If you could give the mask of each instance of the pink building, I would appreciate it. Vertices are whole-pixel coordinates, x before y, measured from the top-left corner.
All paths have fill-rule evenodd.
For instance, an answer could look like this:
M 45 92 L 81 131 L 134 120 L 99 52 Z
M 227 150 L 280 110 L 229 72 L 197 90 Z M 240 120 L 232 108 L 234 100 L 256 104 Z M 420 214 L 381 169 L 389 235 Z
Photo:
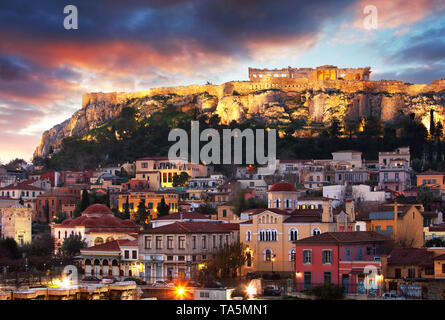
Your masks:
M 380 166 L 379 175 L 379 190 L 391 190 L 401 194 L 405 190 L 411 188 L 411 171 L 409 167 L 409 162 L 404 159 L 396 159 L 389 161 L 388 165 Z
M 392 242 L 391 238 L 375 232 L 369 231 L 364 232 L 329 232 L 320 234 L 310 237 L 295 241 L 296 247 L 295 261 L 296 283 L 296 287 L 297 291 L 303 291 L 309 289 L 314 286 L 330 283 L 343 286 L 346 293 L 351 293 L 366 294 L 366 288 L 371 288 L 378 295 L 382 278 L 378 275 L 382 273 L 381 259 L 381 255 L 386 254 L 390 250 Z

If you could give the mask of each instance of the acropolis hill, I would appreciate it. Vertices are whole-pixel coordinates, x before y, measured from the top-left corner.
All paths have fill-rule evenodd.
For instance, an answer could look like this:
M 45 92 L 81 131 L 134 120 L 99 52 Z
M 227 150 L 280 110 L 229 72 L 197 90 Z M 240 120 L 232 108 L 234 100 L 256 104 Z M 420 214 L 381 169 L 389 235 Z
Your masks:
M 445 79 L 436 80 L 428 84 L 410 84 L 395 80 L 371 81 L 371 67 L 357 68 L 340 68 L 328 65 L 313 68 L 255 69 L 249 67 L 248 74 L 250 81 L 232 81 L 217 85 L 211 84 L 153 88 L 136 92 L 87 93 L 82 96 L 82 109 L 75 112 L 71 118 L 45 132 L 33 156 L 46 156 L 51 147 L 57 149 L 64 137 L 75 135 L 82 135 L 117 116 L 124 105 L 135 106 L 143 117 L 148 117 L 155 111 L 168 105 L 173 105 L 183 111 L 197 108 L 201 113 L 218 114 L 222 123 L 228 123 L 233 120 L 242 121 L 251 118 L 263 120 L 267 123 L 288 123 L 298 120 L 308 120 L 312 123 L 329 124 L 333 118 L 343 121 L 360 121 L 361 117 L 377 116 L 382 122 L 393 121 L 397 116 L 413 114 L 427 124 L 430 110 L 434 109 L 438 120 L 443 120 L 445 100 Z

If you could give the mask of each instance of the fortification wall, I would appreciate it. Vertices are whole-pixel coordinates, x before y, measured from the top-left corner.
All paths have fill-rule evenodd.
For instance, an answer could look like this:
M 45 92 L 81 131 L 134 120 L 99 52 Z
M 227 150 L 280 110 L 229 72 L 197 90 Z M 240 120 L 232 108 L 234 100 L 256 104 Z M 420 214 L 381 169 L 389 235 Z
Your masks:
M 407 84 L 401 81 L 389 80 L 374 81 L 354 80 L 334 80 L 312 81 L 303 78 L 297 79 L 286 78 L 261 79 L 260 81 L 232 81 L 217 85 L 211 84 L 153 88 L 135 92 L 86 93 L 82 97 L 82 107 L 84 108 L 90 104 L 101 101 L 105 101 L 115 104 L 120 103 L 128 99 L 137 98 L 148 96 L 172 94 L 185 95 L 198 94 L 206 92 L 221 99 L 222 97 L 235 94 L 246 95 L 256 91 L 270 89 L 279 89 L 285 91 L 296 91 L 333 89 L 348 93 L 358 92 L 356 91 L 399 93 L 405 93 L 409 95 L 415 95 L 426 92 L 438 92 L 445 89 L 445 79 L 433 81 L 431 84 Z

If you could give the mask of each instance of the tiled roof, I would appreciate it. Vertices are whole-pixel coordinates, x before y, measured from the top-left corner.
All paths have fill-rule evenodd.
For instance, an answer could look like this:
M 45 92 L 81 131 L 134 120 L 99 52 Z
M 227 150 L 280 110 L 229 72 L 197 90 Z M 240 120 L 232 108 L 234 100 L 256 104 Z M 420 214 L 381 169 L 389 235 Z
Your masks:
M 445 254 L 444 254 L 434 257 L 434 260 L 445 260 Z
M 425 248 L 394 248 L 388 256 L 388 265 L 408 265 L 429 266 L 433 266 L 433 259 L 434 253 L 429 251 Z
M 279 182 L 274 184 L 273 184 L 269 190 L 269 192 L 280 191 L 291 191 L 296 192 L 296 189 L 294 185 L 290 183 L 284 182 Z
M 20 183 L 15 184 L 11 184 L 7 186 L 0 188 L 0 190 L 19 190 L 38 191 L 43 191 L 45 190 L 34 186 L 30 184 L 30 181 L 25 181 Z M 31 181 L 31 183 L 34 182 L 36 181 Z
M 430 175 L 445 175 L 445 172 L 434 171 L 432 170 L 428 170 L 422 173 L 417 174 L 417 176 Z
M 130 246 L 132 247 L 136 247 L 138 246 L 138 242 L 139 241 L 135 240 L 121 239 L 123 240 L 116 240 L 108 242 L 98 245 L 82 249 L 80 250 L 83 251 L 101 251 L 116 252 L 120 252 L 121 248 L 121 247 L 125 246 L 126 247 Z
M 259 214 L 265 211 L 270 211 L 277 214 L 285 215 L 289 215 L 289 213 L 283 210 L 275 208 L 265 208 L 267 209 L 262 208 L 258 208 L 256 209 L 249 209 L 242 212 L 245 213 L 249 213 L 250 215 L 254 215 Z
M 81 213 L 84 214 L 108 214 L 113 215 L 113 213 L 106 205 L 100 204 L 93 204 L 89 206 Z
M 182 219 L 209 219 L 209 217 L 198 212 L 183 212 L 182 215 Z M 170 214 L 156 218 L 155 221 L 162 220 L 180 220 L 181 218 L 181 214 L 180 212 L 176 212 L 171 214 Z
M 146 230 L 139 232 L 142 233 L 152 233 L 156 234 L 163 233 L 178 233 L 182 234 L 187 233 L 225 233 L 231 230 L 239 230 L 239 224 L 224 223 L 204 222 L 177 222 L 170 224 L 159 227 Z
M 307 210 L 310 211 L 314 211 L 312 212 L 301 213 L 293 214 L 288 218 L 283 221 L 285 223 L 294 223 L 298 222 L 302 223 L 313 222 L 321 222 L 321 214 L 322 213 L 316 212 L 320 210 Z
M 296 244 L 321 243 L 353 243 L 360 242 L 391 241 L 391 238 L 376 232 L 370 231 L 358 231 L 354 232 L 329 232 L 323 233 L 313 236 L 299 240 L 295 241 Z

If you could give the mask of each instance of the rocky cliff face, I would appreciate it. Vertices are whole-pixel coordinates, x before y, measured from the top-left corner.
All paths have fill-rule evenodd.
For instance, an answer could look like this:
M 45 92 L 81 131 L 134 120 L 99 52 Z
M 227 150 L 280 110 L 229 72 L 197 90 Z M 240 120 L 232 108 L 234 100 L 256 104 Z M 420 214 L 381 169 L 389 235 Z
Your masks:
M 434 108 L 436 120 L 444 121 L 445 87 L 443 80 L 438 80 L 443 82 L 429 85 L 415 85 L 404 87 L 398 84 L 395 90 L 393 82 L 376 87 L 374 81 L 368 91 L 364 85 L 360 83 L 360 89 L 345 89 L 344 84 L 336 87 L 300 87 L 298 91 L 288 86 L 264 88 L 258 91 L 258 86 L 250 82 L 231 82 L 220 85 L 157 88 L 133 93 L 90 93 L 83 96 L 82 109 L 75 112 L 71 118 L 43 133 L 41 141 L 33 156 L 45 156 L 58 148 L 65 137 L 82 135 L 117 116 L 125 105 L 137 107 L 142 117 L 149 117 L 152 113 L 171 104 L 183 112 L 195 108 L 202 113 L 219 115 L 222 123 L 229 124 L 232 120 L 241 121 L 252 119 L 262 120 L 268 123 L 277 123 L 286 124 L 299 119 L 307 121 L 329 124 L 332 119 L 358 121 L 363 117 L 374 116 L 385 122 L 394 121 L 398 116 L 413 114 L 427 124 L 429 123 L 429 111 Z

